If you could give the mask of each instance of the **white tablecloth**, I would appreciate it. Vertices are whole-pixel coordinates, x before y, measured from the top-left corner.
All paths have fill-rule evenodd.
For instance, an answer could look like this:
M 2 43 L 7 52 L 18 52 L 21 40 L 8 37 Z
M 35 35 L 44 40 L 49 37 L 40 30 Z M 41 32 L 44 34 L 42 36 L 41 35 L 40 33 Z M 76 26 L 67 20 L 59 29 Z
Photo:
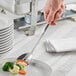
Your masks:
M 37 47 L 36 48 L 34 53 L 33 54 L 33 58 L 36 59 L 40 60 L 46 63 L 51 67 L 53 72 L 52 74 L 56 73 L 57 72 L 63 71 L 63 75 L 64 74 L 67 76 L 67 72 L 71 70 L 71 68 L 73 68 L 76 64 L 76 52 L 60 53 L 46 53 L 43 43 L 45 39 L 45 38 L 50 37 L 53 39 L 55 38 L 56 39 L 70 37 L 76 37 L 76 22 L 71 22 L 73 21 L 64 20 L 66 21 L 57 22 L 59 23 L 55 26 L 49 26 L 49 27 L 44 36 L 41 40 Z M 45 25 L 43 26 L 38 27 L 37 31 L 36 29 L 36 34 L 33 36 L 29 37 L 25 36 L 23 32 L 21 32 L 15 31 L 15 35 L 14 46 L 13 50 L 12 50 L 5 54 L 1 56 L 1 60 L 3 58 L 14 57 L 16 58 L 22 54 L 27 53 L 25 52 L 30 52 L 32 48 L 33 48 L 40 36 L 42 32 Z M 61 71 L 58 71 L 59 70 Z

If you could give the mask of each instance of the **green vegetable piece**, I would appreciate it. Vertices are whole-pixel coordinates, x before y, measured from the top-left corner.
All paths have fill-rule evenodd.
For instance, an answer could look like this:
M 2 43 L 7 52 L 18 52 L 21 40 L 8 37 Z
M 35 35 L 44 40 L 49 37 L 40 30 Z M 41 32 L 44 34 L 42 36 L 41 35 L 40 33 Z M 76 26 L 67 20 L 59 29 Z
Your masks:
M 10 67 L 12 70 L 14 63 L 12 62 L 6 62 L 3 67 L 2 66 L 3 71 L 9 71 Z
M 21 70 L 21 66 L 18 64 L 15 65 L 19 67 L 19 70 Z

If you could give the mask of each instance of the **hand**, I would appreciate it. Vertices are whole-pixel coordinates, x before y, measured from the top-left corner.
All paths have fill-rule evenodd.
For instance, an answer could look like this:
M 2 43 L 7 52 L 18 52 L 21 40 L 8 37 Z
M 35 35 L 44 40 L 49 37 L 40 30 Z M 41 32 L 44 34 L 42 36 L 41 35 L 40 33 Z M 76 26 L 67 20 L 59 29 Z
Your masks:
M 44 17 L 47 23 L 51 25 L 55 25 L 57 20 L 61 17 L 64 7 L 63 0 L 47 0 L 46 4 L 44 8 Z

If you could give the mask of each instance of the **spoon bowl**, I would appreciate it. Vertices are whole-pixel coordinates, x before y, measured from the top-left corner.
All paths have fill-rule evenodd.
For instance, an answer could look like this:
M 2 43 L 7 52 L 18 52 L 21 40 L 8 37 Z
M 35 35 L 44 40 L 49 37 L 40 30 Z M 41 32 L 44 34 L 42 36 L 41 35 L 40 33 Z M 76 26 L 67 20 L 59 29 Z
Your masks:
M 17 59 L 17 60 L 21 59 L 22 60 L 23 59 L 26 60 L 28 56 L 29 53 L 27 53 L 20 55 Z M 26 59 L 24 59 L 24 58 L 25 58 Z

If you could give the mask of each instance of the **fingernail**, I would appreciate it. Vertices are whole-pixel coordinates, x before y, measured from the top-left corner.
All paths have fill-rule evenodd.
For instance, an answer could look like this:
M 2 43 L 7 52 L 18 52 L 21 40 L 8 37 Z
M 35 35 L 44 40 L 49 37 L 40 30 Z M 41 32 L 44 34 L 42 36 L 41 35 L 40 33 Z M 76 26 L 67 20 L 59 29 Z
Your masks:
M 53 21 L 51 24 L 52 25 L 56 25 L 56 22 Z

